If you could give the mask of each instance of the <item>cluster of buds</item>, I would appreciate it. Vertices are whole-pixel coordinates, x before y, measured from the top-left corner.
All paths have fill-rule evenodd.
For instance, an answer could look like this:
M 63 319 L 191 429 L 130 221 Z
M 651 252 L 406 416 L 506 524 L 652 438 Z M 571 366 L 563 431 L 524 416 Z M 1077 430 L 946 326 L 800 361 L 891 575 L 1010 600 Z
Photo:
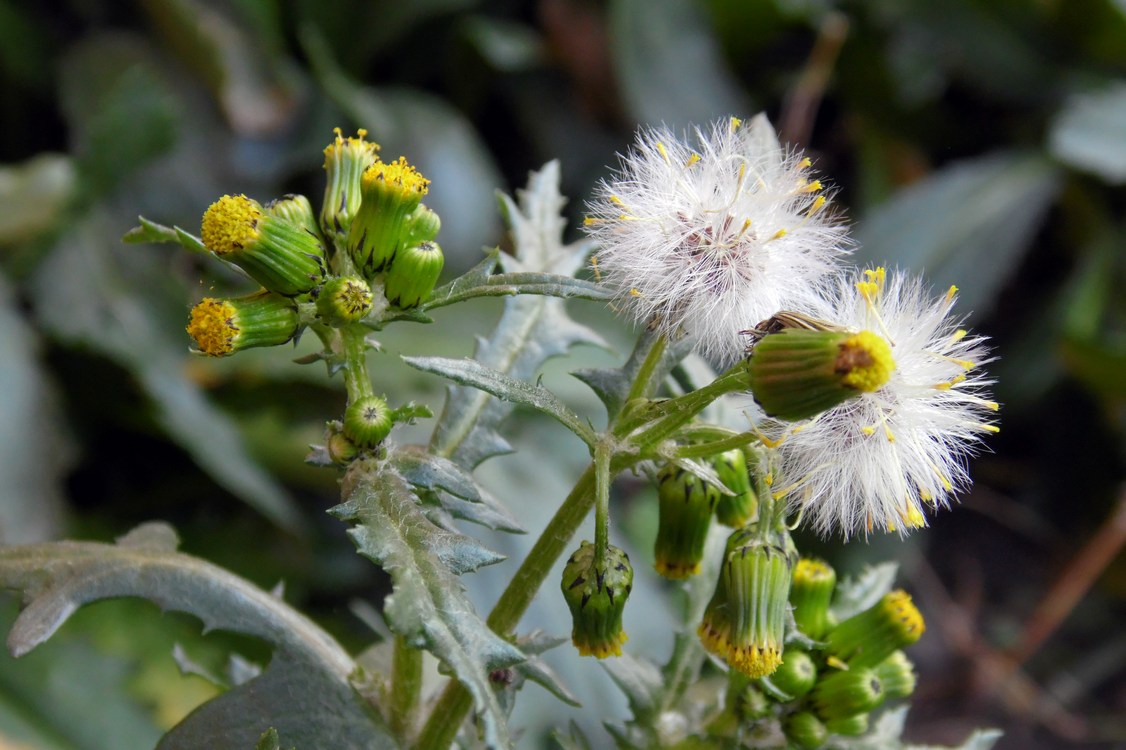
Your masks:
M 780 667 L 769 678 L 769 693 L 785 703 L 779 709 L 782 730 L 793 745 L 810 750 L 824 746 L 830 736 L 859 736 L 868 730 L 870 713 L 888 700 L 909 697 L 917 686 L 914 667 L 902 649 L 916 642 L 924 631 L 924 619 L 903 590 L 891 591 L 871 607 L 839 623 L 834 623 L 828 609 L 837 577 L 830 566 L 821 561 L 802 558 L 795 566 L 789 600 L 799 629 L 822 646 L 812 650 L 791 646 L 786 648 Z
M 752 486 L 744 453 L 736 448 L 711 457 L 709 463 L 722 484 L 722 488 L 674 464 L 668 464 L 658 472 L 659 521 L 655 549 L 655 568 L 663 576 L 676 581 L 699 573 L 707 535 L 713 516 L 723 525 L 733 528 L 742 528 L 754 518 L 757 510 L 757 497 Z
M 262 288 L 247 296 L 230 299 L 206 298 L 192 309 L 187 330 L 200 354 L 218 357 L 255 347 L 277 346 L 296 339 L 307 326 L 325 338 L 328 352 L 339 349 L 327 339 L 390 306 L 408 310 L 423 303 L 431 294 L 443 267 L 443 254 L 435 239 L 441 226 L 437 214 L 421 203 L 430 182 L 403 158 L 387 163 L 379 160 L 378 145 L 365 139 L 366 131 L 345 139 L 338 128 L 334 139 L 324 150 L 327 186 L 319 215 L 304 195 L 288 195 L 264 205 L 244 195 L 224 195 L 203 213 L 201 243 L 216 257 L 237 267 Z M 324 445 L 331 462 L 344 465 L 362 451 L 376 449 L 391 431 L 395 413 L 376 395 L 353 393 L 342 421 L 328 423 Z
M 356 137 L 343 138 L 338 128 L 335 139 L 325 148 L 326 192 L 319 216 L 305 196 L 289 195 L 264 205 L 244 195 L 227 195 L 214 202 L 203 215 L 201 238 L 205 247 L 215 256 L 238 267 L 262 287 L 251 296 L 234 299 L 205 299 L 192 310 L 188 330 L 201 354 L 223 357 L 247 348 L 280 345 L 296 338 L 304 326 L 312 324 L 338 328 L 361 321 L 374 310 L 379 287 L 387 304 L 403 309 L 417 307 L 429 297 L 445 263 L 436 238 L 441 225 L 437 215 L 420 202 L 430 183 L 403 158 L 386 164 L 378 158 L 378 145 L 366 140 L 362 129 Z

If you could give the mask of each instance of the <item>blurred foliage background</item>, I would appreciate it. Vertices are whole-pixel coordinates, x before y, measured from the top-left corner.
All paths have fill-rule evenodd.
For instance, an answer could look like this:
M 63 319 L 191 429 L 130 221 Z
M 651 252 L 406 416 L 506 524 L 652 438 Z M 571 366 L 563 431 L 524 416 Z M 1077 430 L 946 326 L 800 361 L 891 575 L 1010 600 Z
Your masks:
M 802 539 L 845 571 L 894 556 L 931 630 L 914 652 L 922 675 L 907 735 L 914 741 L 957 742 L 975 725 L 1005 728 L 999 748 L 1107 747 L 1126 744 L 1126 491 L 1123 484 L 1126 360 L 1126 6 L 1122 0 L 454 0 L 136 0 L 0 0 L 0 543 L 70 537 L 109 540 L 148 518 L 166 519 L 180 529 L 184 550 L 220 563 L 268 588 L 284 580 L 287 595 L 357 652 L 377 637 L 365 623 L 387 589 L 381 573 L 356 556 L 340 525 L 322 512 L 335 503 L 336 476 L 301 464 L 307 447 L 343 406 L 343 390 L 319 368 L 291 364 L 306 349 L 254 351 L 218 363 L 189 357 L 184 327 L 189 306 L 204 295 L 247 291 L 219 264 L 176 248 L 121 244 L 138 214 L 197 233 L 199 216 L 218 195 L 242 192 L 264 201 L 288 192 L 322 195 L 321 151 L 335 127 L 366 127 L 390 158 L 403 153 L 434 181 L 428 203 L 440 213 L 449 273 L 469 268 L 484 247 L 504 243 L 493 191 L 510 192 L 549 159 L 559 158 L 576 228 L 584 195 L 629 144 L 638 123 L 688 124 L 765 110 L 787 140 L 809 150 L 856 227 L 857 262 L 883 262 L 925 272 L 936 288 L 957 284 L 974 328 L 995 338 L 1002 431 L 974 463 L 975 487 L 959 506 L 904 543 L 894 538 L 847 545 Z M 214 689 L 198 678 L 180 676 L 170 652 L 177 643 L 198 662 L 220 665 L 231 650 L 260 661 L 269 658 L 259 644 L 199 633 L 198 623 L 127 600 L 83 610 L 54 640 L 18 662 L 0 654 L 0 748 L 144 748 Z M 564 430 L 520 414 L 511 424 L 523 453 L 483 466 L 482 475 L 535 535 L 586 459 Z M 380 338 L 390 353 L 465 355 L 499 310 L 487 301 L 464 306 L 425 329 L 399 326 Z M 661 660 L 672 644 L 669 588 L 643 573 L 626 617 L 632 649 Z M 620 720 L 626 711 L 597 665 L 562 649 L 547 656 L 590 708 L 582 721 Z M 617 487 L 618 535 L 645 568 L 656 520 L 651 490 L 627 478 Z M 582 716 L 530 688 L 515 721 L 527 728 L 521 747 L 549 747 L 549 726 Z M 385 355 L 378 360 L 378 389 L 440 407 L 443 385 Z M 613 352 L 585 351 L 549 369 L 545 382 L 595 416 L 597 402 L 565 372 L 618 358 Z M 632 335 L 606 312 L 585 303 L 572 309 L 623 351 Z M 513 565 L 506 563 L 469 577 L 480 607 L 489 606 Z M 550 590 L 525 622 L 563 634 L 570 623 Z M 518 556 L 529 539 L 485 535 L 492 546 Z M 0 623 L 11 622 L 17 602 L 0 597 Z M 425 423 L 402 439 L 426 440 Z

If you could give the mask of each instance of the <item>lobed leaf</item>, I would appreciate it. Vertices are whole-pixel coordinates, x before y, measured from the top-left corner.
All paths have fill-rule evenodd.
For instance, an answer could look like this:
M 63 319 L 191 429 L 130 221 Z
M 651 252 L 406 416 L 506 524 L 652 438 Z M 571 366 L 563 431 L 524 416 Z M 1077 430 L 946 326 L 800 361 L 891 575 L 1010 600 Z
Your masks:
M 508 747 L 506 716 L 489 681 L 489 672 L 524 660 L 518 649 L 492 632 L 475 611 L 455 573 L 473 570 L 481 564 L 501 559 L 467 537 L 439 529 L 425 517 L 407 481 L 387 463 L 377 467 L 357 461 L 345 477 L 343 495 L 346 501 L 331 511 L 339 518 L 357 524 L 349 532 L 360 553 L 383 567 L 392 578 L 393 591 L 385 601 L 384 616 L 394 632 L 406 638 L 412 646 L 430 650 L 452 669 L 457 679 L 466 687 L 483 717 L 487 742 L 490 747 Z
M 898 570 L 898 564 L 894 562 L 886 562 L 867 567 L 858 575 L 845 577 L 838 583 L 830 610 L 836 621 L 841 622 L 875 605 L 881 598 L 892 590 Z
M 7 640 L 9 650 L 18 658 L 48 639 L 80 606 L 103 599 L 126 596 L 146 598 L 165 610 L 185 611 L 200 618 L 205 630 L 231 630 L 264 639 L 276 647 L 269 667 L 261 674 L 197 708 L 160 741 L 159 750 L 174 750 L 203 747 L 251 747 L 271 725 L 297 745 L 348 748 L 382 748 L 394 743 L 374 712 L 354 692 L 348 680 L 356 665 L 347 653 L 323 630 L 275 596 L 208 562 L 177 552 L 178 539 L 172 528 L 159 522 L 141 525 L 112 544 L 68 541 L 0 548 L 0 587 L 20 591 L 26 605 L 12 627 Z

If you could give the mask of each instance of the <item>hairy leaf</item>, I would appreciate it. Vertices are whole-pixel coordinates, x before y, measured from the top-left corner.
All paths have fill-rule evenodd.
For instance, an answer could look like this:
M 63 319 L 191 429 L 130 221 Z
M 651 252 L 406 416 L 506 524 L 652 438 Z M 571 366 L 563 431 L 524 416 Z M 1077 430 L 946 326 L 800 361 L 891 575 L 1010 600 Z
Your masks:
M 392 629 L 415 647 L 428 649 L 445 662 L 470 693 L 483 716 L 488 745 L 506 748 L 508 741 L 505 715 L 489 682 L 489 671 L 522 661 L 523 656 L 518 649 L 493 633 L 475 611 L 454 571 L 464 572 L 500 558 L 468 538 L 435 527 L 423 514 L 408 482 L 386 463 L 379 467 L 358 461 L 345 477 L 343 496 L 347 500 L 332 511 L 339 518 L 357 524 L 349 533 L 361 554 L 382 566 L 392 578 L 394 590 L 385 602 L 384 615 Z
M 909 706 L 900 706 L 881 713 L 868 733 L 860 737 L 853 738 L 834 736 L 826 746 L 834 750 L 990 750 L 1002 735 L 1001 731 L 993 729 L 979 729 L 971 733 L 964 743 L 955 747 L 908 744 L 903 742 L 902 737 L 906 722 Z
M 479 340 L 472 359 L 517 381 L 531 378 L 546 359 L 565 353 L 571 346 L 580 343 L 602 345 L 602 339 L 590 329 L 575 322 L 566 314 L 563 299 L 538 295 L 520 295 L 506 299 L 504 312 L 491 337 Z M 506 271 L 517 273 L 547 273 L 570 277 L 583 267 L 590 252 L 589 244 L 582 242 L 566 245 L 561 241 L 566 222 L 559 213 L 566 200 L 559 193 L 559 164 L 550 161 L 541 171 L 530 176 L 527 189 L 518 193 L 518 202 L 501 195 L 501 207 L 515 246 L 514 255 L 498 257 Z M 497 432 L 497 427 L 511 413 L 511 405 L 471 386 L 458 385 L 447 388 L 447 401 L 431 442 L 433 452 L 450 458 L 467 467 L 474 467 L 487 458 L 510 451 L 508 444 Z
M 526 405 L 555 418 L 589 445 L 593 445 L 596 438 L 593 430 L 572 410 L 550 391 L 545 388 L 512 378 L 500 372 L 487 367 L 471 359 L 453 359 L 437 357 L 402 357 L 407 364 L 420 370 L 443 376 L 464 386 L 471 386 L 491 394 L 504 401 Z
M 1102 90 L 1086 93 L 1072 98 L 1058 115 L 1052 125 L 1049 141 L 1052 154 L 1069 165 L 1097 175 L 1111 184 L 1121 184 L 1126 181 L 1126 141 L 1122 138 L 1123 124 L 1126 120 L 1126 84 L 1119 82 Z
M 353 660 L 328 634 L 275 596 L 214 565 L 175 551 L 179 539 L 166 524 L 150 523 L 138 527 L 112 544 L 70 541 L 0 548 L 0 587 L 22 592 L 25 606 L 8 635 L 8 649 L 18 658 L 46 640 L 81 606 L 102 599 L 126 596 L 146 598 L 165 610 L 185 611 L 201 618 L 205 630 L 231 630 L 264 639 L 276 647 L 270 666 L 259 676 L 200 706 L 165 736 L 158 747 L 167 750 L 207 747 L 251 747 L 271 725 L 299 746 L 327 746 L 343 748 L 379 748 L 393 743 L 375 716 L 351 688 L 349 678 L 355 667 Z

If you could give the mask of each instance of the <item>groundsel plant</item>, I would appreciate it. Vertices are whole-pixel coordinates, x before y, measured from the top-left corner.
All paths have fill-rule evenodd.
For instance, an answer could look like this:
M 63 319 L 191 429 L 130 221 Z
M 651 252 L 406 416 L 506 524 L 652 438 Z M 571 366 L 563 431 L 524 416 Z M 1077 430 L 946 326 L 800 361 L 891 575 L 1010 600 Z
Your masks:
M 475 268 L 441 286 L 440 218 L 424 204 L 430 181 L 404 157 L 385 161 L 365 132 L 333 138 L 324 151 L 327 186 L 319 209 L 303 196 L 221 196 L 203 214 L 200 236 L 143 219 L 126 242 L 177 244 L 243 271 L 248 281 L 242 297 L 202 299 L 186 316 L 191 347 L 199 356 L 223 357 L 314 336 L 319 347 L 296 362 L 342 376 L 345 396 L 307 460 L 341 476 L 341 500 L 330 513 L 346 525 L 357 552 L 388 572 L 394 589 L 382 604 L 372 647 L 356 656 L 276 595 L 176 549 L 176 534 L 167 524 L 145 524 L 109 544 L 64 542 L 0 549 L 0 587 L 22 591 L 25 605 L 7 640 L 17 657 L 45 641 L 79 606 L 105 597 L 136 596 L 198 616 L 207 628 L 233 630 L 266 640 L 275 648 L 267 668 L 232 670 L 219 693 L 166 733 L 160 748 L 509 748 L 514 743 L 509 715 L 520 688 L 532 680 L 572 706 L 580 704 L 540 655 L 569 640 L 578 654 L 599 659 L 630 701 L 631 719 L 606 727 L 619 748 L 897 748 L 916 677 L 907 649 L 925 634 L 925 618 L 906 591 L 895 589 L 892 563 L 840 578 L 826 562 L 801 554 L 789 532 L 804 521 L 826 536 L 905 532 L 967 485 L 966 455 L 993 426 L 983 342 L 950 316 L 955 292 L 933 300 L 921 282 L 875 268 L 858 274 L 839 265 L 849 241 L 807 159 L 783 148 L 763 115 L 743 122 L 733 117 L 695 131 L 692 146 L 671 132 L 647 130 L 590 206 L 589 240 L 564 245 L 558 164 L 548 164 L 515 199 L 500 198 L 515 251 L 490 251 Z M 478 464 L 513 448 L 502 432 L 514 404 L 533 408 L 558 421 L 586 446 L 592 460 L 565 498 L 537 497 L 556 511 L 522 561 L 505 561 L 461 529 L 461 520 L 503 531 L 521 530 L 510 513 L 473 476 Z M 502 317 L 469 358 L 403 356 L 408 366 L 451 382 L 441 412 L 386 394 L 375 363 L 389 356 L 371 336 L 391 325 L 433 326 L 430 311 L 487 295 L 506 298 Z M 635 349 L 619 367 L 575 372 L 602 400 L 606 415 L 580 415 L 535 379 L 543 361 L 600 336 L 567 316 L 565 299 L 612 305 L 641 324 Z M 631 651 L 622 621 L 637 577 L 663 576 L 686 590 L 689 606 L 665 665 Z M 610 541 L 611 482 L 624 471 L 652 477 L 658 495 L 652 564 L 639 565 Z M 494 563 L 512 566 L 509 583 L 486 615 L 475 610 L 459 577 Z M 549 633 L 521 629 L 522 617 L 535 596 L 562 596 L 572 617 Z M 606 747 L 595 703 L 586 727 L 560 728 L 555 741 L 564 748 Z M 700 415 L 721 398 L 756 409 L 742 430 L 711 423 Z M 433 434 L 425 445 L 403 444 L 398 425 L 432 420 Z M 424 690 L 425 663 L 438 662 L 444 685 Z M 997 733 L 979 731 L 964 747 L 988 749 Z M 726 368 L 719 374 L 686 358 L 702 355 Z M 593 539 L 577 537 L 593 511 Z M 575 277 L 590 264 L 593 278 Z

